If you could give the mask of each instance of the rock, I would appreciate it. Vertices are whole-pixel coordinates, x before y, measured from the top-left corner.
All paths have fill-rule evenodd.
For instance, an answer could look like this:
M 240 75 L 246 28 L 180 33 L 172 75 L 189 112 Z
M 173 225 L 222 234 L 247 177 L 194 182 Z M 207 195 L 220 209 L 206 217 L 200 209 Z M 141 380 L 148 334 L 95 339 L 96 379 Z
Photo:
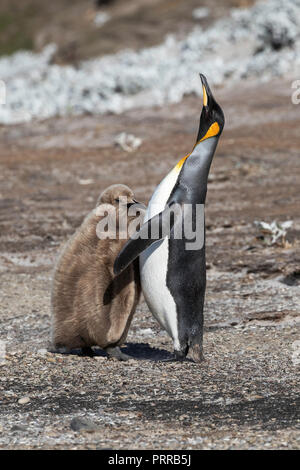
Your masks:
M 85 418 L 80 417 L 76 417 L 71 420 L 70 426 L 73 431 L 80 432 L 94 432 L 101 429 L 100 428 L 100 427 L 89 420 Z
M 96 14 L 94 18 L 94 24 L 98 27 L 100 27 L 109 21 L 111 17 L 107 12 L 100 12 Z
M 201 7 L 194 9 L 192 13 L 193 18 L 198 20 L 201 19 L 206 18 L 210 13 L 210 9 L 206 7 Z
M 38 350 L 37 353 L 42 356 L 45 356 L 48 352 L 46 348 L 42 348 Z
M 89 185 L 94 183 L 94 180 L 92 179 L 80 179 L 79 182 L 80 185 Z
M 11 427 L 11 432 L 12 432 L 23 431 L 21 432 L 27 431 L 28 427 L 24 425 L 18 424 Z
M 123 150 L 127 152 L 131 152 L 139 147 L 142 143 L 142 139 L 131 134 L 127 134 L 126 132 L 122 132 L 115 137 L 115 143 Z
M 30 398 L 28 397 L 23 397 L 19 399 L 18 402 L 18 403 L 22 405 L 25 404 L 29 403 L 30 402 Z

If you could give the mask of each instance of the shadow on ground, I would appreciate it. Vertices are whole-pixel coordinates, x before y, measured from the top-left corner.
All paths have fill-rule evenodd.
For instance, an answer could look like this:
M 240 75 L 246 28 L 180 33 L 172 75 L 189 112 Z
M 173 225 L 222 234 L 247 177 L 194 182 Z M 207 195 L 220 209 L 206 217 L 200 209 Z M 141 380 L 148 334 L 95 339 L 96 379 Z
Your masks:
M 122 352 L 128 355 L 135 360 L 163 361 L 174 359 L 173 358 L 173 354 L 166 350 L 152 347 L 147 343 L 126 343 L 126 345 L 121 348 Z M 69 352 L 55 351 L 50 348 L 49 351 L 55 354 L 71 355 L 80 356 L 90 356 L 90 354 L 86 354 L 80 349 L 73 349 Z M 103 357 L 107 357 L 107 353 L 102 349 L 96 347 L 93 348 L 94 356 Z
M 115 411 L 132 407 L 138 412 L 143 413 L 144 418 L 151 421 L 156 420 L 178 420 L 182 415 L 187 417 L 181 421 L 183 425 L 188 425 L 192 424 L 194 420 L 198 422 L 203 420 L 207 423 L 212 422 L 215 426 L 222 425 L 238 424 L 240 426 L 258 426 L 262 429 L 267 430 L 276 430 L 299 424 L 298 414 L 300 398 L 276 395 L 269 397 L 235 403 L 225 404 L 221 403 L 223 398 L 219 396 L 218 403 L 204 403 L 200 401 L 190 400 L 167 400 L 156 402 L 154 407 L 152 402 L 130 402 L 124 401 L 114 404 Z

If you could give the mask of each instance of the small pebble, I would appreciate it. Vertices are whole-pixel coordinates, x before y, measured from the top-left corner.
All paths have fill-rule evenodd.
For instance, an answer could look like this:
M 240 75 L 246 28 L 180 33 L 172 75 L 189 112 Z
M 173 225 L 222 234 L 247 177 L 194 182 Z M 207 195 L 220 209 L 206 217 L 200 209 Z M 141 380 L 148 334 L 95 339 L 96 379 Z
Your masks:
M 23 397 L 19 399 L 18 402 L 18 403 L 24 405 L 22 404 L 26 404 L 30 402 L 30 398 L 28 397 Z
M 77 417 L 71 420 L 70 426 L 73 431 L 78 431 L 93 432 L 98 430 L 100 428 L 91 421 L 85 418 Z

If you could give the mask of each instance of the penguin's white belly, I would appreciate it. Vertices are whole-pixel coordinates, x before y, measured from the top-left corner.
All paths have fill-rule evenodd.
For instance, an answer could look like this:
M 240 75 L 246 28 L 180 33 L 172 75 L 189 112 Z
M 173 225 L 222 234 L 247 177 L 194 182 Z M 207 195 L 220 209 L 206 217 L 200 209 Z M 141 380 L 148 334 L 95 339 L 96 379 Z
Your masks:
M 175 349 L 179 349 L 178 328 L 176 306 L 175 302 L 168 288 L 166 283 L 168 264 L 168 257 L 169 253 L 168 246 L 168 239 L 166 238 L 154 243 L 140 255 L 140 261 L 141 283 L 144 296 L 149 308 L 154 316 L 165 330 L 169 333 L 173 340 Z M 166 203 L 178 177 L 178 173 L 174 168 L 165 178 L 156 189 L 149 203 L 144 221 L 147 221 L 155 215 L 164 210 Z

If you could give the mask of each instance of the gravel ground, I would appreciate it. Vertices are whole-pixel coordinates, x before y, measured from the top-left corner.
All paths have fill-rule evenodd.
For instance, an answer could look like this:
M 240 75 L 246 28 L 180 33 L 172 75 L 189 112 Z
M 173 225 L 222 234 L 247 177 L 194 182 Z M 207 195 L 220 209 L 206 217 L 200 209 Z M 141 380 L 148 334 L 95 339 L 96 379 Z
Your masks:
M 0 59 L 0 78 L 6 82 L 6 105 L 0 108 L 0 122 L 6 124 L 29 121 L 33 118 L 43 119 L 55 116 L 65 116 L 85 114 L 103 114 L 109 112 L 118 113 L 134 108 L 180 102 L 184 96 L 191 93 L 200 94 L 199 80 L 198 75 L 200 71 L 208 76 L 210 83 L 219 84 L 226 82 L 238 81 L 251 77 L 260 80 L 267 80 L 292 72 L 299 75 L 300 69 L 300 0 L 271 0 L 259 2 L 247 9 L 232 9 L 221 19 L 212 24 L 207 20 L 208 28 L 196 27 L 181 40 L 176 36 L 167 36 L 163 43 L 158 46 L 142 49 L 138 51 L 126 50 L 114 55 L 94 58 L 80 63 L 75 66 L 61 66 L 53 63 L 56 45 L 49 45 L 39 54 L 20 52 L 12 56 Z
M 246 83 L 218 91 L 218 97 L 225 110 L 227 123 L 211 172 L 207 201 L 208 284 L 206 301 L 204 346 L 205 362 L 199 365 L 188 360 L 182 363 L 162 362 L 172 351 L 171 341 L 152 318 L 144 302 L 140 303 L 125 347 L 133 359 L 126 364 L 108 360 L 99 349 L 95 358 L 47 354 L 50 319 L 49 295 L 53 264 L 61 244 L 77 227 L 103 188 L 118 181 L 132 186 L 140 200 L 146 202 L 160 179 L 192 146 L 199 114 L 199 100 L 194 97 L 185 98 L 182 103 L 157 109 L 132 110 L 120 116 L 64 118 L 0 128 L 0 225 L 0 336 L 7 353 L 0 363 L 0 447 L 8 449 L 161 449 L 299 449 L 299 383 L 297 364 L 299 357 L 299 287 L 300 269 L 299 246 L 299 108 L 290 102 L 290 79 L 269 84 Z M 293 220 L 285 246 L 266 246 L 258 239 L 254 220 L 273 221 Z M 141 148 L 129 154 L 113 144 L 115 136 L 123 130 L 144 139 Z

